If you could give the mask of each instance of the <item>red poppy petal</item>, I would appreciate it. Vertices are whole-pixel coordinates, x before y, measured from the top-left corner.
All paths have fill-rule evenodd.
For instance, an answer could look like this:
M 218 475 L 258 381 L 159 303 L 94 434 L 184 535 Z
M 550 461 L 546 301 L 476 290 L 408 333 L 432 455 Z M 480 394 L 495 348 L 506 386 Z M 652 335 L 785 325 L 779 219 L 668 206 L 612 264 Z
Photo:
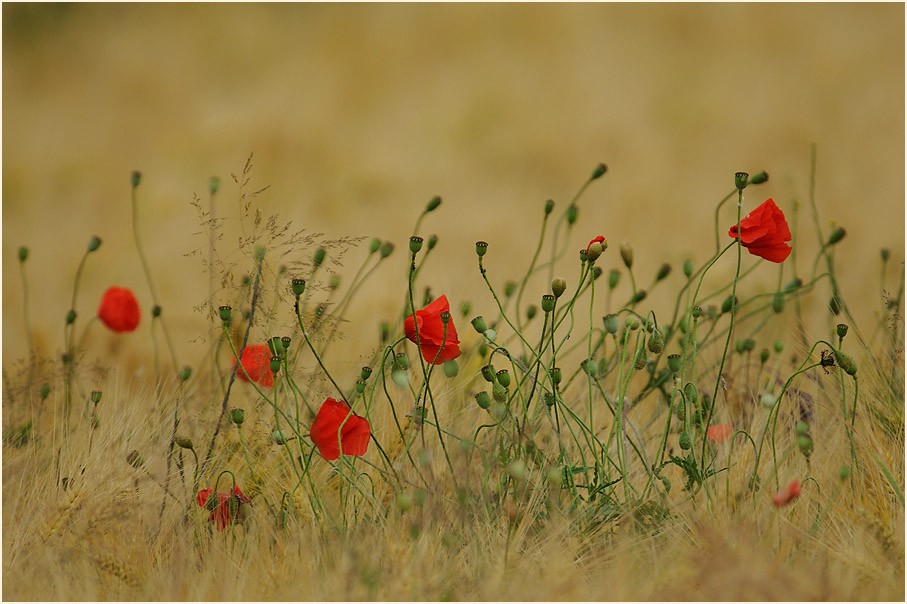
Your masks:
M 750 253 L 774 263 L 780 263 L 787 259 L 793 249 L 789 245 L 782 243 L 777 244 L 745 246 Z
M 135 296 L 129 289 L 113 286 L 104 291 L 98 310 L 97 315 L 104 324 L 111 330 L 118 333 L 130 332 L 136 329 L 140 321 L 140 310 Z
M 213 488 L 207 488 L 202 490 L 197 494 L 196 501 L 198 505 L 204 507 L 206 503 L 208 498 L 213 492 Z
M 361 456 L 365 454 L 370 440 L 370 423 L 364 418 L 354 415 L 348 419 L 342 430 L 342 446 L 344 454 Z

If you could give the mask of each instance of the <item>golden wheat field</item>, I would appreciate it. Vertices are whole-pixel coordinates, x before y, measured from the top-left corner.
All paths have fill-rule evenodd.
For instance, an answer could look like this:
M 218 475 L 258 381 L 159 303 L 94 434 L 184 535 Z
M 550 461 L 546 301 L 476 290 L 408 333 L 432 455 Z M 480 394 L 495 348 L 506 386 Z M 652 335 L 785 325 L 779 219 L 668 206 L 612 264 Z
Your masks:
M 2 594 L 3 600 L 904 600 L 904 4 L 53 4 L 3 3 Z M 746 215 L 771 197 L 784 214 L 757 236 L 789 230 L 783 259 L 758 254 Z M 128 288 L 136 297 L 141 320 L 109 316 L 100 300 L 110 286 Z M 333 398 L 347 419 L 318 430 Z M 247 365 L 244 345 L 262 345 L 262 367 Z M 429 315 L 443 298 L 450 313 Z

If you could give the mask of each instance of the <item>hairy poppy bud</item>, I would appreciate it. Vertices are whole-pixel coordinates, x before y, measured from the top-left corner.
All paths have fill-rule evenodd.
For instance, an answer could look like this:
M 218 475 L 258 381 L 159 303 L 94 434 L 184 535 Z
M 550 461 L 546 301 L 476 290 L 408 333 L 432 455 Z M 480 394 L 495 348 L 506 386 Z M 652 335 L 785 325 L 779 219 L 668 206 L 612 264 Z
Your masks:
M 619 328 L 619 317 L 615 314 L 608 314 L 603 319 L 604 326 L 606 331 L 612 335 L 616 334 Z
M 743 339 L 738 339 L 735 343 L 735 349 L 738 354 L 742 354 L 745 350 L 745 344 Z
M 593 377 L 596 375 L 596 365 L 594 361 L 590 358 L 585 360 L 581 363 L 581 368 L 588 376 Z
M 550 294 L 546 294 L 542 296 L 541 302 L 541 306 L 542 310 L 546 313 L 552 312 L 555 307 L 555 296 Z
M 742 190 L 746 188 L 748 181 L 749 175 L 745 172 L 737 172 L 735 175 L 735 186 L 738 190 Z
M 527 468 L 525 462 L 521 460 L 512 460 L 507 466 L 507 472 L 515 481 L 522 481 L 526 479 L 527 473 Z
M 643 289 L 639 289 L 633 296 L 631 302 L 636 303 L 640 302 L 647 297 L 647 292 Z
M 477 255 L 481 258 L 487 253 L 488 243 L 483 241 L 478 241 L 475 245 Z
M 397 369 L 405 370 L 409 368 L 410 364 L 406 353 L 399 353 L 395 358 L 394 363 Z
M 798 447 L 800 451 L 808 460 L 811 455 L 814 445 L 812 440 L 808 435 L 803 435 L 798 438 Z
M 188 366 L 184 366 L 179 373 L 179 379 L 183 382 L 187 381 L 191 377 L 192 369 Z
M 640 370 L 644 369 L 647 363 L 647 357 L 644 349 L 640 348 L 637 352 L 634 361 L 634 365 L 635 369 Z
M 778 340 L 774 342 L 773 346 L 776 353 L 780 353 L 784 350 L 784 345 L 783 341 L 779 340 Z
M 130 179 L 132 187 L 136 187 L 140 185 L 141 179 L 141 172 L 137 171 L 133 171 L 131 175 L 131 179 Z
M 234 408 L 231 412 L 231 421 L 238 426 L 242 425 L 244 421 L 244 410 L 240 408 Z
M 427 242 L 427 246 L 428 250 L 432 250 L 436 245 L 438 241 L 438 236 L 433 234 L 429 238 Z
M 504 288 L 505 297 L 510 298 L 516 291 L 517 286 L 516 282 L 512 281 L 506 281 Z
M 721 309 L 721 313 L 726 313 L 731 311 L 732 307 L 736 309 L 739 305 L 739 301 L 736 296 L 729 296 L 722 302 Z
M 225 305 L 219 307 L 219 316 L 223 323 L 230 323 L 232 308 L 229 306 Z
M 760 397 L 760 401 L 765 408 L 773 408 L 777 401 L 777 397 L 770 393 L 765 393 Z
M 194 445 L 191 439 L 183 434 L 178 434 L 174 436 L 173 441 L 181 448 L 190 450 L 194 450 Z
M 798 278 L 795 278 L 786 283 L 782 289 L 782 293 L 789 293 L 799 288 L 803 285 L 802 279 Z
M 440 196 L 434 196 L 426 205 L 425 213 L 431 212 L 438 208 L 441 204 L 442 200 Z
M 692 276 L 694 268 L 692 261 L 686 260 L 683 264 L 683 272 L 686 277 L 689 278 Z
M 635 330 L 641 328 L 641 323 L 638 317 L 634 315 L 629 315 L 625 320 L 626 327 L 630 330 Z
M 755 341 L 751 338 L 746 338 L 744 341 L 744 348 L 746 352 L 752 352 L 754 349 L 755 345 Z
M 846 234 L 845 228 L 840 227 L 836 227 L 831 233 L 829 237 L 828 241 L 826 245 L 830 246 L 835 244 L 839 242 Z
M 552 292 L 555 298 L 559 298 L 565 292 L 566 288 L 566 281 L 562 278 L 556 278 L 552 281 L 551 286 Z
M 664 337 L 659 329 L 654 329 L 648 341 L 648 347 L 649 351 L 655 354 L 660 354 L 664 349 Z
M 508 388 L 511 382 L 511 379 L 509 373 L 506 369 L 502 369 L 496 373 L 495 377 L 497 382 L 506 388 Z
M 451 360 L 443 363 L 443 369 L 446 377 L 451 378 L 456 377 L 459 371 L 459 367 L 456 360 Z
M 664 262 L 659 269 L 656 276 L 656 281 L 660 281 L 666 278 L 670 273 L 672 268 L 670 264 Z
M 699 399 L 699 394 L 698 389 L 695 384 L 691 382 L 687 382 L 684 388 L 684 393 L 686 397 L 687 401 L 695 405 Z
M 372 238 L 369 243 L 369 254 L 373 254 L 379 250 L 381 245 L 381 241 L 377 238 Z
M 887 248 L 882 248 L 880 251 L 880 255 L 883 262 L 887 262 L 890 257 L 890 250 Z
M 845 371 L 849 376 L 855 376 L 857 372 L 857 367 L 855 361 L 849 354 L 836 350 L 835 353 L 835 359 L 839 367 Z
M 672 354 L 667 357 L 668 366 L 671 372 L 676 374 L 680 372 L 682 365 L 682 357 L 678 354 Z
M 609 273 L 608 284 L 610 289 L 614 289 L 618 283 L 620 277 L 620 273 L 617 269 L 612 269 Z
M 832 295 L 829 304 L 829 308 L 833 315 L 837 316 L 841 311 L 840 300 L 836 295 Z
M 476 401 L 479 407 L 487 410 L 490 406 L 490 397 L 486 391 L 482 391 L 475 395 Z
M 593 172 L 590 180 L 595 180 L 599 178 L 604 175 L 607 171 L 607 166 L 603 163 L 599 163 L 596 167 Z
M 590 244 L 586 252 L 587 260 L 588 262 L 593 263 L 601 256 L 602 252 L 602 244 L 596 241 Z
M 389 241 L 385 241 L 380 248 L 380 254 L 382 259 L 390 256 L 394 249 L 394 244 Z
M 619 248 L 621 257 L 625 266 L 629 269 L 632 268 L 633 260 L 633 254 L 632 249 L 627 241 L 622 241 Z
M 838 476 L 839 474 L 839 479 L 843 481 L 847 479 L 850 475 L 850 468 L 847 466 L 843 466 L 839 469 Z
M 485 321 L 483 316 L 478 316 L 473 319 L 471 323 L 477 333 L 482 334 L 487 330 L 487 325 Z
M 748 180 L 748 184 L 755 185 L 761 184 L 768 181 L 769 177 L 768 172 L 762 171 L 751 176 Z
M 501 403 L 506 402 L 507 398 L 507 389 L 503 385 L 498 382 L 494 382 L 492 386 L 492 395 L 496 402 Z
M 693 444 L 691 435 L 686 431 L 682 431 L 679 437 L 679 445 L 681 449 L 686 450 L 691 449 Z
M 282 430 L 276 430 L 272 432 L 272 438 L 275 443 L 279 445 L 286 445 L 289 439 Z
M 23 246 L 18 249 L 18 258 L 20 262 L 25 262 L 27 259 L 29 254 L 29 250 L 27 247 Z
M 798 436 L 803 436 L 808 435 L 809 431 L 809 426 L 806 422 L 802 421 L 798 421 L 796 425 L 795 431 Z
M 573 225 L 576 221 L 578 217 L 578 208 L 575 204 L 571 204 L 568 208 L 566 212 L 566 218 L 569 225 Z

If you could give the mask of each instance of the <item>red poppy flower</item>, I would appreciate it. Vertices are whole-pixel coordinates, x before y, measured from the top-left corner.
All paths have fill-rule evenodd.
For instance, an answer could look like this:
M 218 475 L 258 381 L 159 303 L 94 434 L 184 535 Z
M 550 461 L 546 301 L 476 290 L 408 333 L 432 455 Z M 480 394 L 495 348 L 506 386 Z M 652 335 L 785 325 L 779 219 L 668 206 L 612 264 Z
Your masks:
M 801 494 L 801 486 L 799 482 L 795 480 L 786 486 L 773 497 L 773 504 L 778 507 L 786 505 Z
M 786 242 L 791 240 L 791 233 L 783 213 L 776 205 L 772 199 L 768 199 L 740 221 L 741 234 L 740 241 L 752 254 L 776 263 L 781 263 L 788 257 L 792 249 Z M 737 224 L 731 226 L 728 235 L 733 238 L 737 238 Z
M 101 299 L 97 315 L 108 328 L 116 333 L 130 332 L 136 329 L 140 320 L 140 310 L 135 296 L 129 289 L 113 286 L 105 291 Z
M 343 402 L 328 398 L 321 407 L 310 429 L 310 437 L 324 459 L 331 461 L 339 458 L 340 454 L 355 455 L 361 456 L 366 453 L 370 438 L 370 425 L 367 420 L 352 413 L 349 407 Z M 340 433 L 338 446 L 338 430 Z
M 444 312 L 449 312 L 449 302 L 444 294 L 423 309 L 415 312 L 415 319 L 418 323 L 418 339 L 423 358 L 430 363 L 444 363 L 457 357 L 461 354 L 457 333 L 452 319 L 447 322 L 446 340 L 444 335 L 445 327 L 440 315 Z M 416 325 L 412 315 L 405 320 L 404 328 L 407 338 L 416 343 Z
M 587 247 L 587 252 L 593 243 L 598 242 L 604 244 L 605 240 L 605 236 L 596 236 L 596 237 L 592 239 Z
M 707 431 L 707 437 L 711 442 L 721 443 L 728 439 L 733 433 L 733 429 L 730 423 L 726 423 L 710 426 Z
M 210 488 L 203 489 L 197 494 L 196 501 L 198 505 L 212 511 L 208 521 L 216 521 L 216 526 L 219 531 L 225 530 L 226 526 L 238 519 L 242 519 L 244 515 L 241 511 L 241 506 L 245 504 L 251 505 L 251 500 L 241 492 L 238 486 L 234 486 L 234 493 L 217 493 L 217 500 L 209 500 L 214 491 Z
M 237 370 L 237 375 L 241 380 L 249 382 L 249 378 L 263 387 L 273 387 L 274 383 L 273 374 L 270 369 L 270 360 L 273 355 L 267 345 L 262 344 L 254 346 L 247 346 L 243 351 L 241 357 L 242 368 L 246 370 L 244 373 L 242 369 Z

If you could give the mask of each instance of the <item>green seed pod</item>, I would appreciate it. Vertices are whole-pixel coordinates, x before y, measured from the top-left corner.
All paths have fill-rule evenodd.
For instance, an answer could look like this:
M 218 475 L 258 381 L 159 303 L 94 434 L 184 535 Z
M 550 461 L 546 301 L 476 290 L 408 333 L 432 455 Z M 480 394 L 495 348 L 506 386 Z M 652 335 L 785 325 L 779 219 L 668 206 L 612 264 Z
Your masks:
M 441 204 L 442 200 L 440 196 L 434 196 L 426 205 L 425 213 L 431 212 L 438 208 Z
M 596 366 L 595 362 L 591 359 L 587 359 L 581 363 L 581 368 L 585 373 L 591 377 L 595 377 L 596 373 Z
M 555 203 L 553 200 L 550 199 L 545 202 L 544 210 L 545 216 L 550 215 L 553 210 Z
M 676 374 L 679 373 L 682 367 L 682 357 L 678 354 L 672 354 L 667 357 L 668 366 L 672 373 Z
M 70 309 L 67 313 L 65 319 L 67 325 L 73 324 L 77 317 L 77 313 L 74 310 Z
M 735 187 L 739 190 L 745 189 L 748 183 L 749 174 L 745 172 L 737 172 L 735 175 Z
M 483 241 L 478 241 L 475 245 L 477 255 L 481 258 L 487 253 L 488 243 Z
M 527 468 L 525 463 L 521 460 L 512 460 L 507 466 L 507 471 L 511 478 L 517 481 L 525 481 L 527 474 Z
M 745 344 L 744 340 L 740 339 L 738 339 L 735 343 L 735 349 L 738 354 L 742 354 L 745 350 Z
M 544 313 L 551 313 L 554 309 L 556 300 L 554 295 L 550 294 L 546 294 L 542 296 L 541 303 L 541 307 Z
M 438 240 L 438 236 L 433 234 L 429 238 L 427 242 L 427 246 L 428 250 L 432 250 L 437 244 Z
M 584 248 L 579 250 L 579 257 L 581 264 L 584 264 L 587 260 L 587 250 Z
M 664 337 L 659 329 L 654 329 L 648 340 L 648 347 L 649 351 L 657 355 L 664 351 Z
M 244 421 L 244 410 L 240 408 L 234 408 L 231 412 L 231 419 L 234 424 L 238 426 L 242 425 Z
M 849 354 L 836 350 L 835 353 L 835 359 L 839 367 L 852 377 L 856 375 L 857 371 L 857 367 L 855 361 Z
M 506 281 L 504 288 L 505 297 L 510 298 L 516 291 L 517 287 L 517 283 L 513 281 Z
M 486 410 L 490 407 L 490 397 L 486 391 L 482 391 L 475 395 L 476 400 L 479 407 Z
M 506 388 L 510 388 L 509 387 L 511 380 L 508 370 L 502 369 L 496 373 L 496 381 Z
M 495 381 L 495 373 L 493 367 L 490 365 L 486 365 L 481 368 L 481 372 L 483 377 L 487 382 L 492 383 Z
M 281 360 L 278 356 L 273 356 L 270 360 L 269 368 L 273 374 L 277 374 L 279 372 L 281 364 Z
M 778 314 L 784 311 L 785 305 L 785 299 L 784 295 L 780 292 L 776 292 L 773 297 L 772 306 L 773 311 Z
M 591 180 L 595 180 L 603 176 L 607 171 L 607 166 L 603 163 L 599 163 L 594 170 L 590 179 Z
M 459 370 L 459 366 L 455 360 L 451 360 L 443 363 L 443 369 L 446 377 L 450 378 L 457 377 Z
M 691 312 L 691 316 L 695 319 L 697 319 L 702 316 L 703 312 L 703 310 L 701 306 L 697 305 L 692 307 Z
M 190 450 L 194 450 L 194 445 L 191 439 L 187 436 L 180 434 L 175 435 L 173 440 L 175 444 L 184 449 Z
M 532 321 L 531 320 L 537 315 L 538 311 L 538 307 L 534 305 L 529 305 L 526 310 L 527 321 L 528 320 Z
M 551 378 L 554 384 L 560 384 L 562 380 L 562 373 L 561 368 L 555 367 L 550 370 Z
M 478 316 L 473 319 L 471 323 L 477 333 L 481 334 L 485 332 L 488 328 L 483 316 Z
M 405 370 L 410 367 L 410 363 L 408 357 L 405 353 L 399 353 L 395 358 L 394 363 L 395 367 L 401 370 Z
M 656 276 L 656 281 L 660 281 L 666 278 L 670 273 L 672 268 L 670 264 L 664 262 L 659 269 Z
M 609 278 L 608 282 L 609 288 L 613 290 L 617 285 L 619 281 L 620 275 L 620 271 L 616 269 L 612 269 L 609 273 Z
M 647 291 L 643 289 L 639 289 L 634 295 L 630 303 L 637 303 L 643 301 L 647 296 Z
M 840 227 L 836 227 L 831 233 L 829 237 L 828 241 L 826 245 L 830 246 L 834 245 L 843 239 L 846 234 L 845 228 Z
M 543 396 L 543 400 L 546 406 L 551 407 L 555 405 L 556 399 L 554 394 L 546 392 Z
M 407 387 L 408 383 L 408 377 L 406 371 L 401 369 L 396 369 L 392 371 L 391 376 L 392 380 L 398 387 L 403 388 Z
M 634 361 L 634 369 L 641 370 L 645 368 L 647 363 L 647 357 L 644 349 L 640 348 L 636 353 Z
M 360 379 L 356 381 L 355 387 L 355 391 L 359 394 L 363 394 L 365 390 L 366 385 L 364 381 Z
M 692 276 L 694 270 L 694 266 L 691 260 L 686 260 L 683 264 L 683 272 L 686 277 L 689 278 Z
M 395 247 L 393 243 L 389 241 L 385 241 L 381 246 L 380 250 L 380 254 L 382 259 L 389 257 L 392 253 Z
M 803 436 L 808 435 L 809 431 L 809 426 L 806 422 L 802 421 L 798 421 L 796 425 L 796 434 L 799 436 Z
M 770 393 L 764 393 L 760 399 L 762 405 L 767 408 L 773 408 L 777 401 L 777 397 Z
M 813 443 L 812 439 L 808 436 L 805 435 L 798 438 L 798 447 L 801 452 L 808 460 L 811 455 L 813 451 Z
M 413 500 L 411 496 L 405 493 L 400 493 L 396 499 L 396 504 L 398 508 L 401 512 L 405 512 L 413 507 Z
M 841 323 L 843 324 L 838 324 L 836 327 L 836 332 L 839 338 L 843 339 L 846 335 L 848 331 L 848 325 Z
M 679 445 L 681 449 L 686 450 L 691 449 L 693 444 L 691 435 L 686 431 L 682 431 L 679 437 Z
M 780 353 L 783 351 L 784 347 L 784 342 L 780 340 L 776 340 L 778 341 L 775 341 L 773 346 L 776 353 Z
M 423 243 L 423 238 L 416 236 L 412 236 L 409 241 L 409 248 L 413 254 L 417 254 L 421 250 Z
M 568 208 L 566 214 L 566 218 L 569 225 L 573 225 L 576 221 L 578 217 L 578 208 L 575 204 L 571 204 Z
M 616 334 L 619 328 L 619 320 L 617 314 L 608 314 L 603 319 L 604 326 L 606 331 L 612 335 Z
M 566 288 L 566 281 L 562 278 L 555 278 L 551 284 L 551 289 L 553 294 L 555 298 L 559 298 L 565 292 Z
M 734 296 L 728 296 L 723 302 L 721 306 L 721 312 L 724 313 L 730 312 L 732 307 L 736 310 L 739 306 L 739 300 Z
M 306 281 L 302 279 L 294 278 L 291 282 L 291 287 L 292 291 L 296 298 L 298 298 L 304 293 L 306 285 Z
M 275 336 L 269 339 L 267 343 L 272 355 L 277 356 L 281 356 L 284 351 L 282 341 L 280 337 Z
M 313 259 L 315 267 L 322 265 L 326 256 L 326 250 L 323 248 L 319 248 L 315 253 Z
M 767 361 L 768 360 L 770 355 L 770 351 L 766 348 L 763 348 L 760 353 L 760 363 L 764 365 Z
M 97 250 L 100 246 L 102 242 L 100 238 L 94 235 L 89 241 L 87 248 L 89 252 L 93 252 Z
M 231 318 L 232 308 L 229 306 L 225 305 L 219 307 L 219 317 L 223 323 L 229 323 Z
M 371 375 L 373 371 L 370 367 L 366 366 L 361 368 L 360 376 L 360 380 L 367 381 Z
M 748 184 L 753 185 L 761 184 L 768 181 L 769 177 L 768 172 L 762 171 L 751 176 L 748 181 Z
M 505 403 L 507 400 L 507 389 L 503 385 L 498 382 L 494 382 L 492 386 L 492 394 L 495 401 L 499 403 Z
M 130 178 L 131 184 L 133 188 L 138 187 L 141 181 L 141 172 L 137 171 L 133 171 Z

